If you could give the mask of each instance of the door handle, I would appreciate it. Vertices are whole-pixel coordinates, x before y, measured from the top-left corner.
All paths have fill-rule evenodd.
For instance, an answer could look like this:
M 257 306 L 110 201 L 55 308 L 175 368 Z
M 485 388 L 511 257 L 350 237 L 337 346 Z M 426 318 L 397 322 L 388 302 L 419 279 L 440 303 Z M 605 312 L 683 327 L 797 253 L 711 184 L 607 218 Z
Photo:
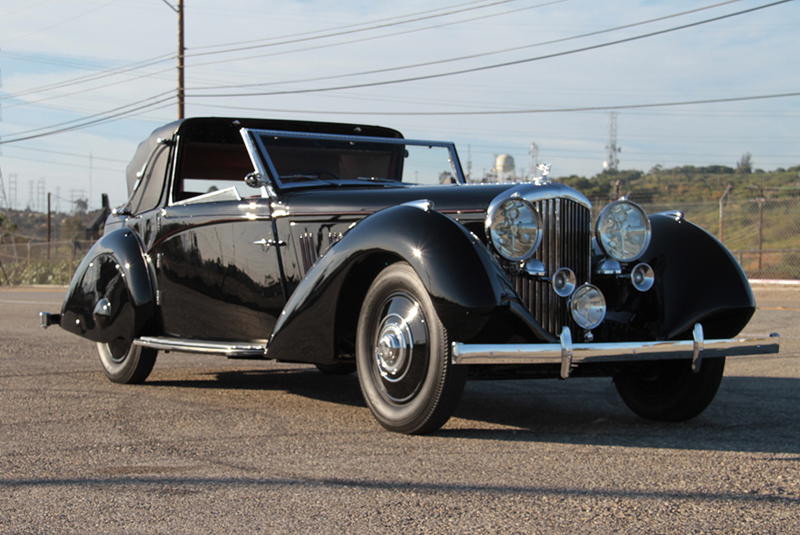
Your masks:
M 269 239 L 270 240 L 265 239 L 261 239 L 253 242 L 252 244 L 261 245 L 263 250 L 267 250 L 271 247 L 276 245 L 280 247 L 280 246 L 284 246 L 287 244 L 283 240 L 279 240 L 276 244 L 275 240 Z

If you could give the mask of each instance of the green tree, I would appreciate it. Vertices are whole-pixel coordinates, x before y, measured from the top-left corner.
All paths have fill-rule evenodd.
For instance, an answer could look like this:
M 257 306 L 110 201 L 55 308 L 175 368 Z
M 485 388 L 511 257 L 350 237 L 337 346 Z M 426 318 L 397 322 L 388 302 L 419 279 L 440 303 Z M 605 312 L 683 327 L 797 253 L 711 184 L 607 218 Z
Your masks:
M 747 152 L 741 158 L 737 163 L 736 168 L 736 172 L 743 174 L 748 174 L 752 173 L 752 157 L 751 153 Z

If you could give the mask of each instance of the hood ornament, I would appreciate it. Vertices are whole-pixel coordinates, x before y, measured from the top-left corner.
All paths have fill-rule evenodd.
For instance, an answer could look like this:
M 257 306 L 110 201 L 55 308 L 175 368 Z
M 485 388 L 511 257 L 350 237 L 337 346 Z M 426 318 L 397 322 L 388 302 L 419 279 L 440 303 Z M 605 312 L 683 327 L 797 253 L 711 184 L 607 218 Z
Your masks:
M 549 184 L 552 182 L 549 178 L 549 174 L 550 170 L 552 164 L 539 164 L 535 167 L 541 172 L 541 176 L 534 176 L 532 180 L 535 185 L 544 185 Z

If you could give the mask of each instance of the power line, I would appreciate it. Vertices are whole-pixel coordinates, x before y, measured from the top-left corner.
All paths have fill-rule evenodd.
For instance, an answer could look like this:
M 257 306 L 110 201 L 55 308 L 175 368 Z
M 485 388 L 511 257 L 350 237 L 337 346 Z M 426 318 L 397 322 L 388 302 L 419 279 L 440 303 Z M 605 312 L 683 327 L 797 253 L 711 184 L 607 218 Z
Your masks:
M 5 158 L 11 160 L 33 161 L 38 163 L 51 164 L 56 164 L 60 166 L 64 166 L 88 169 L 91 167 L 87 164 L 81 164 L 68 162 L 48 160 L 44 160 L 36 158 L 30 158 L 6 155 Z M 123 171 L 125 167 L 116 169 L 94 166 L 90 168 L 96 171 L 117 172 Z
M 142 69 L 174 60 L 176 56 L 175 52 L 158 56 L 123 66 L 108 69 L 104 69 L 99 72 L 82 76 L 56 83 L 29 89 L 12 94 L 0 95 L 0 100 L 16 98 L 35 93 L 58 89 Z M 35 58 L 22 54 L 0 50 L 1 55 L 25 61 L 43 62 L 62 66 L 69 63 L 62 58 L 54 59 Z M 255 41 L 245 41 L 236 43 L 198 47 L 197 50 L 216 47 L 236 45 Z M 439 8 L 437 9 L 404 15 L 401 17 L 406 17 L 438 11 L 448 8 Z M 459 4 L 450 7 L 457 7 L 479 3 L 485 0 L 480 0 Z M 362 23 L 354 25 L 344 26 L 323 31 L 330 31 L 357 26 L 370 23 Z M 168 69 L 147 75 L 154 76 L 172 69 Z M 72 64 L 80 68 L 88 68 L 85 64 Z M 505 0 L 505 2 L 493 2 L 489 5 L 508 2 L 517 0 Z M 387 19 L 381 19 L 377 22 L 396 19 L 400 17 L 394 17 Z M 348 33 L 347 31 L 331 35 L 339 35 Z M 296 35 L 308 36 L 308 32 Z M 108 85 L 99 87 L 95 89 L 110 87 Z M 164 0 L 168 5 L 173 6 Z M 231 60 L 224 60 L 223 63 Z M 210 62 L 214 64 L 218 62 Z
M 475 54 L 396 67 L 385 68 L 345 74 L 277 82 L 229 85 L 195 88 L 196 91 L 203 91 L 234 88 L 257 87 L 264 87 L 296 83 L 303 83 L 391 72 L 467 60 L 565 42 L 612 32 L 662 21 L 706 10 L 741 1 L 742 0 L 728 0 L 723 2 L 652 19 L 563 38 Z M 343 42 L 284 52 L 275 53 L 270 55 L 275 55 L 354 43 L 386 36 L 380 36 Z M 387 35 L 392 36 L 435 28 L 440 26 L 435 26 Z M 482 17 L 478 19 L 469 19 L 465 21 L 458 21 L 457 23 L 481 20 L 486 17 Z M 218 63 L 220 62 L 211 62 L 194 65 L 195 67 Z M 547 4 L 540 4 L 523 9 L 539 7 Z
M 75 16 L 66 20 L 60 22 L 24 35 L 14 37 L 6 40 L 2 43 L 7 43 L 13 41 L 25 38 L 36 34 L 70 22 L 83 17 L 96 11 L 103 9 L 109 5 L 118 1 L 119 0 L 111 0 L 106 3 L 100 6 Z
M 372 25 L 380 23 L 408 17 L 412 17 L 436 12 L 485 2 L 487 0 L 474 0 L 467 2 L 433 9 L 380 19 L 377 19 L 362 23 L 350 24 L 321 30 L 311 31 L 306 31 L 299 33 L 286 35 L 265 39 L 241 41 L 223 44 L 194 47 L 193 50 L 202 50 L 212 48 L 232 47 L 247 44 L 285 39 L 302 36 L 307 37 L 310 35 L 335 31 L 341 31 L 350 28 L 356 28 L 366 25 Z
M 443 13 L 422 16 L 415 18 L 404 20 L 385 22 L 376 24 L 363 28 L 344 31 L 334 31 L 320 35 L 305 36 L 294 39 L 279 41 L 269 40 L 273 42 L 236 47 L 214 51 L 190 53 L 186 55 L 194 57 L 229 53 L 283 45 L 322 39 L 344 35 L 363 32 L 432 19 L 451 15 L 468 11 L 476 10 L 517 1 L 518 0 L 499 0 L 482 5 L 453 10 Z M 569 0 L 552 0 L 550 4 L 565 2 Z
M 48 101 L 72 96 L 89 92 L 101 89 L 105 89 L 117 85 L 125 83 L 129 83 L 129 80 L 121 80 L 116 82 L 94 87 L 86 88 L 64 94 L 60 94 L 41 98 L 34 100 L 25 101 L 14 104 L 6 105 L 5 108 L 9 109 L 21 106 L 25 106 L 37 104 Z M 172 70 L 172 68 L 145 75 L 141 75 L 136 79 L 148 78 Z
M 71 86 L 125 73 L 145 68 L 174 60 L 177 55 L 173 54 L 159 56 L 124 66 L 111 69 L 104 70 L 100 72 L 82 76 L 56 83 L 29 89 L 14 93 L 4 95 L 0 95 L 0 100 L 4 100 L 26 96 L 31 94 L 53 90 Z M 7 52 L 0 52 L 3 55 L 12 55 Z M 159 74 L 167 71 L 160 71 L 154 74 Z M 64 64 L 58 62 L 59 66 Z
M 262 92 L 210 94 L 206 95 L 194 94 L 195 98 L 266 96 L 323 92 L 350 89 L 381 86 L 440 78 L 518 65 L 546 59 L 550 59 L 635 41 L 694 27 L 757 11 L 789 2 L 794 0 L 779 0 L 779 1 L 749 9 L 679 26 L 595 45 L 534 57 L 460 70 L 398 79 L 347 85 L 307 89 Z
M 281 108 L 261 108 L 215 105 L 216 108 L 252 111 L 294 113 L 293 114 L 365 115 L 386 116 L 457 116 L 480 115 L 504 115 L 527 114 L 562 113 L 620 110 L 672 107 L 691 105 L 751 101 L 795 97 L 800 96 L 800 92 L 785 93 L 711 99 L 706 99 L 639 104 L 552 108 L 505 110 L 457 111 L 405 112 L 361 111 L 296 110 Z
M 7 144 L 34 139 L 64 132 L 76 130 L 105 123 L 117 119 L 130 116 L 135 112 L 146 110 L 152 111 L 157 105 L 172 101 L 175 97 L 170 90 L 169 92 L 135 103 L 120 107 L 115 109 L 55 125 L 29 130 L 28 132 L 47 130 L 36 134 L 24 135 L 26 132 L 18 132 L 14 138 L 0 140 L 0 145 Z M 135 108 L 124 110 L 132 106 L 165 94 L 171 94 L 167 97 Z M 123 110 L 116 113 L 111 113 L 116 110 Z
M 235 61 L 243 61 L 253 59 L 283 55 L 322 49 L 327 49 L 333 47 L 404 35 L 461 24 L 477 21 L 485 21 L 486 19 L 539 8 L 566 0 L 558 0 L 491 14 L 470 18 L 401 31 L 373 36 L 330 43 L 320 44 L 308 47 L 254 55 L 230 59 L 210 61 L 199 63 L 194 63 L 193 67 L 200 67 Z M 729 0 L 732 1 L 741 1 L 739 0 Z
M 52 150 L 34 147 L 14 147 L 14 150 L 21 150 L 53 154 L 78 158 L 88 158 L 89 155 L 80 153 L 61 151 Z M 128 160 L 123 160 L 93 156 L 94 160 L 104 161 L 114 163 L 128 164 Z
M 117 112 L 126 108 L 136 105 L 171 94 L 173 91 L 167 91 L 141 100 L 98 113 L 49 126 L 36 128 L 15 133 L 16 136 L 49 129 L 56 128 L 71 124 L 80 122 L 89 119 Z M 5 143 L 5 141 L 0 141 L 0 143 Z

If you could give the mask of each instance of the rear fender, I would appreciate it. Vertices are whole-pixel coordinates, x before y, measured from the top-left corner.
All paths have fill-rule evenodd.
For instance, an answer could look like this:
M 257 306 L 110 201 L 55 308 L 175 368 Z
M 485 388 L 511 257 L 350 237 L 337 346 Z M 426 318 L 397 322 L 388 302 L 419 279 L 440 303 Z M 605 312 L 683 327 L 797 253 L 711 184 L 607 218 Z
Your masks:
M 151 264 L 144 253 L 144 246 L 138 234 L 128 229 L 122 228 L 106 234 L 90 249 L 74 275 L 62 308 L 61 328 L 94 341 L 107 343 L 120 338 L 130 342 L 143 331 L 144 327 L 153 319 L 155 311 L 154 276 Z
M 435 308 L 451 339 L 462 341 L 471 340 L 490 327 L 490 323 L 502 320 L 498 310 L 513 314 L 507 303 L 518 299 L 502 269 L 479 239 L 454 220 L 440 213 L 409 205 L 399 205 L 378 212 L 364 219 L 351 229 L 319 259 L 290 297 L 278 321 L 268 347 L 268 357 L 280 360 L 297 360 L 309 362 L 328 362 L 336 359 L 334 349 L 343 337 L 354 336 L 358 317 L 365 294 L 374 277 L 389 264 L 400 261 L 408 262 L 419 276 L 432 299 Z

